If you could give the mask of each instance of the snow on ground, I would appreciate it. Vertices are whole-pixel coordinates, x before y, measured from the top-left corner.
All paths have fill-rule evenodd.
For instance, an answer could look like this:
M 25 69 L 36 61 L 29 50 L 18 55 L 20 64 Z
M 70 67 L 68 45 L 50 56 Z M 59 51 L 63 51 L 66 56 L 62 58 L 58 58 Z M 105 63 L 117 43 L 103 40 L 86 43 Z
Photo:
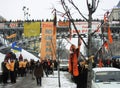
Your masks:
M 40 88 L 76 88 L 76 84 L 71 81 L 69 76 L 70 76 L 68 72 L 63 72 L 65 71 L 62 72 L 61 70 L 60 75 L 60 83 L 61 87 L 59 87 L 59 83 L 58 79 L 59 81 L 58 76 L 58 72 L 56 71 L 55 70 L 54 75 L 50 75 L 48 78 L 46 77 L 43 78 L 42 87 Z
M 54 71 L 54 75 L 52 74 L 47 77 L 44 75 L 44 77 L 42 79 L 42 86 L 41 87 L 37 85 L 36 80 L 32 80 L 31 74 L 29 74 L 25 77 L 19 77 L 17 78 L 17 82 L 14 84 L 12 84 L 10 83 L 4 86 L 3 84 L 0 84 L 0 88 L 76 88 L 76 84 L 75 83 L 71 81 L 70 76 L 70 74 L 68 72 L 64 71 L 60 71 L 60 81 L 61 87 L 59 87 L 58 76 L 58 71 Z

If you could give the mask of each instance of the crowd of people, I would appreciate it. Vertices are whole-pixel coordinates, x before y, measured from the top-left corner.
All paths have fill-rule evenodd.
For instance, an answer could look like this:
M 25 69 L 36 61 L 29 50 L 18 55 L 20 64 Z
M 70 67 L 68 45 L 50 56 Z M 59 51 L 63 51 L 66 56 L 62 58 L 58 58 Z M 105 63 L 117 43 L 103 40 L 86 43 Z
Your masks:
M 34 59 L 32 59 L 29 61 L 26 59 L 24 59 L 24 55 L 23 57 L 21 53 L 19 57 L 20 58 L 16 58 L 16 55 L 12 52 L 8 53 L 7 53 L 5 57 L 3 62 L 1 63 L 2 73 L 2 83 L 4 84 L 8 84 L 9 79 L 11 81 L 9 82 L 13 84 L 16 83 L 16 79 L 19 77 L 24 77 L 28 74 L 31 74 L 32 79 L 36 79 L 37 85 L 40 85 L 41 87 L 41 76 L 42 78 L 44 76 L 44 72 L 47 78 L 49 74 L 54 74 L 54 71 L 52 70 L 57 70 L 57 64 L 56 60 L 51 60 L 46 58 L 45 60 L 41 60 L 39 59 L 38 61 L 34 61 Z
M 72 69 L 73 67 L 72 71 L 68 71 L 70 72 L 72 76 L 72 80 L 76 83 L 77 87 L 78 88 L 87 88 L 87 83 L 88 69 L 88 60 L 90 60 L 91 58 L 94 59 L 94 56 L 92 56 L 87 60 L 84 60 L 78 61 L 77 65 L 78 69 L 78 75 L 75 75 L 74 72 L 74 68 L 75 68 L 73 64 Z M 120 60 L 118 59 L 112 59 L 114 60 L 110 59 L 106 59 L 106 60 L 99 59 L 98 62 L 93 62 L 92 64 L 92 68 L 98 67 L 102 67 L 100 68 L 105 67 L 112 67 L 119 68 L 120 70 Z M 73 56 L 69 59 L 71 59 L 75 56 Z
M 94 55 L 91 55 L 87 60 L 86 58 L 82 59 L 79 60 L 80 53 L 79 52 L 79 45 L 77 49 L 76 46 L 72 44 L 70 48 L 69 64 L 69 72 L 71 73 L 73 81 L 76 83 L 77 87 L 78 88 L 87 88 L 87 81 L 88 77 L 87 79 L 88 73 L 88 65 L 91 60 L 92 64 L 92 68 L 99 67 L 112 67 L 119 68 L 120 70 L 120 59 L 104 59 L 106 60 L 101 59 L 97 59 L 97 61 L 94 60 L 96 59 Z
M 19 77 L 24 77 L 28 74 L 33 74 L 31 75 L 32 79 L 36 79 L 36 84 L 40 86 L 42 86 L 42 77 L 46 76 L 47 77 L 50 75 L 48 74 L 53 74 L 54 76 L 54 70 L 58 70 L 57 69 L 58 64 L 56 60 L 52 60 L 47 58 L 44 58 L 43 61 L 41 57 L 38 61 L 34 61 L 34 59 L 32 59 L 29 61 L 26 59 L 24 59 L 24 55 L 23 57 L 21 53 L 19 57 L 20 58 L 16 58 L 16 55 L 12 52 L 8 53 L 7 53 L 4 60 L 1 64 L 2 70 L 2 80 L 3 84 L 8 84 L 8 81 L 9 79 L 12 84 L 16 83 L 16 79 Z M 92 56 L 86 60 L 78 61 L 79 52 L 79 48 L 77 48 L 73 45 L 70 50 L 71 51 L 69 61 L 69 72 L 72 74 L 74 82 L 77 84 L 77 88 L 87 88 L 87 82 L 88 66 L 88 61 L 91 60 L 96 59 L 94 58 L 96 57 Z M 118 58 L 118 60 L 114 59 L 113 60 L 109 59 L 104 60 L 100 59 L 99 59 L 97 63 L 93 62 L 93 67 L 97 67 L 95 66 L 102 67 L 113 67 L 120 68 L 120 62 Z
M 100 59 L 98 61 L 98 67 L 112 67 L 119 68 L 120 70 L 120 59 L 108 59 L 104 60 Z

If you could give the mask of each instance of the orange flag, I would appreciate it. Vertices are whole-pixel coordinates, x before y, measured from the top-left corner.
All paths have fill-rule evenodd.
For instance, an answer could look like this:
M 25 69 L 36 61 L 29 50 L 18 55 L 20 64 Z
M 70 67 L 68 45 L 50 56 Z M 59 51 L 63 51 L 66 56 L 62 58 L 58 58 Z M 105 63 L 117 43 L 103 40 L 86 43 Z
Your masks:
M 110 45 L 113 41 L 111 33 L 110 27 L 108 27 L 108 38 Z
M 102 45 L 108 50 L 109 48 L 109 46 L 107 42 L 106 42 Z
M 70 57 L 69 60 L 68 65 L 69 63 L 68 68 L 69 72 L 72 73 L 72 59 Z
M 72 44 L 70 48 L 71 53 L 70 56 L 69 66 L 69 70 L 74 76 L 78 76 L 79 75 L 78 64 L 78 56 L 77 58 L 78 54 L 78 51 L 75 46 L 75 45 Z
M 73 61 L 73 74 L 74 76 L 78 76 L 79 75 L 78 66 L 78 61 L 77 54 L 75 52 L 73 55 L 73 59 L 72 57 Z
M 17 34 L 15 33 L 13 34 L 9 35 L 11 36 L 6 36 L 7 39 L 15 38 Z

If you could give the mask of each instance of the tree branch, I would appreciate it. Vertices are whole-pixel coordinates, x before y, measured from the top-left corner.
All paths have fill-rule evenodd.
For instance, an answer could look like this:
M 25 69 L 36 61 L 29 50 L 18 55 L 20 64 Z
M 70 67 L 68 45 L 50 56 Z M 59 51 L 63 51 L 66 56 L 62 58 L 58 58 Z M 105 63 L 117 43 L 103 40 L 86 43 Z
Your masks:
M 84 40 L 79 33 L 76 26 L 75 25 L 74 21 L 71 15 L 69 10 L 64 1 L 65 0 L 61 0 L 61 5 L 62 3 L 63 8 L 65 11 L 68 18 L 73 25 L 78 35 L 78 36 L 83 42 L 88 49 L 88 46 Z
M 68 0 L 78 12 L 87 22 L 88 20 L 81 12 L 78 8 L 74 3 L 73 0 Z

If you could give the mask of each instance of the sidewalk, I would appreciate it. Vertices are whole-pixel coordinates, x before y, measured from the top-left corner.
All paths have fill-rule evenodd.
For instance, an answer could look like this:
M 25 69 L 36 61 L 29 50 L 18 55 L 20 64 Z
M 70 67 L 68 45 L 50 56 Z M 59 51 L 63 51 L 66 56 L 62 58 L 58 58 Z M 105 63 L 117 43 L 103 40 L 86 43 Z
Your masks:
M 33 81 L 32 76 L 33 75 L 29 74 L 25 77 L 19 77 L 17 78 L 17 82 L 14 84 L 9 83 L 9 84 L 6 85 L 0 84 L 0 88 L 76 88 L 76 84 L 71 81 L 70 80 L 70 76 L 68 72 L 62 72 L 61 70 L 60 75 L 60 83 L 61 87 L 59 87 L 58 76 L 58 72 L 56 71 L 54 71 L 54 75 L 49 75 L 47 78 L 44 74 L 44 77 L 42 79 L 42 86 L 40 87 L 41 86 L 37 86 L 36 80 L 34 80 Z

